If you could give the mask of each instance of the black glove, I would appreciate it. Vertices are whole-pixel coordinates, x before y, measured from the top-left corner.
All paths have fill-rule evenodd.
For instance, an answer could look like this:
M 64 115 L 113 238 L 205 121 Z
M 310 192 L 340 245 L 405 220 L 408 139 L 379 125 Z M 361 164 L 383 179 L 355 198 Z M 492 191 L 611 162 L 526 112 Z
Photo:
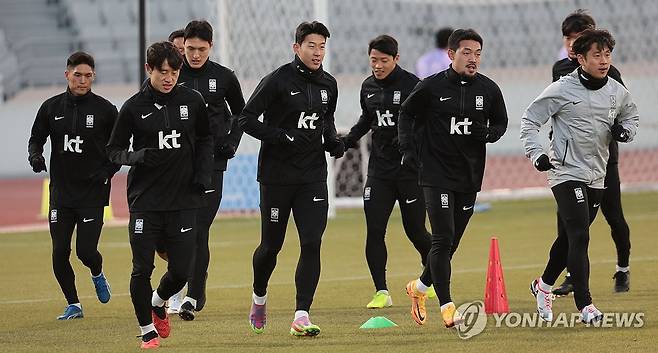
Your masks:
M 398 150 L 399 148 L 399 139 L 397 135 L 393 137 L 391 141 L 391 145 L 394 149 Z
M 336 140 L 330 141 L 325 141 L 323 145 L 324 151 L 329 152 L 330 156 L 336 158 L 340 158 L 344 155 L 345 151 L 345 145 L 342 139 L 338 138 L 334 139 Z
M 487 143 L 493 143 L 497 141 L 503 136 L 504 130 L 501 131 L 501 129 L 495 126 L 487 126 L 486 124 L 475 122 L 470 126 L 471 137 L 472 135 L 476 140 Z
M 409 167 L 407 168 L 417 169 L 419 164 L 418 161 L 416 153 L 407 151 L 408 152 L 404 152 L 402 156 L 401 165 L 404 166 Z
M 47 171 L 46 163 L 45 162 L 45 158 L 40 154 L 31 155 L 28 159 L 30 165 L 35 173 L 38 173 L 42 171 Z
M 311 141 L 309 137 L 303 132 L 299 130 L 293 129 L 294 130 L 287 131 L 283 130 L 279 137 L 280 142 L 286 146 L 298 152 L 308 149 L 309 145 Z
M 613 139 L 619 142 L 628 142 L 628 141 L 630 137 L 628 132 L 622 125 L 618 123 L 614 123 L 611 127 L 611 132 Z
M 355 141 L 351 138 L 348 136 L 341 136 L 340 139 L 345 147 L 345 151 L 346 151 L 351 148 L 355 148 L 357 145 L 356 141 Z
M 473 123 L 470 127 L 471 136 L 477 140 L 483 142 L 488 142 L 489 136 L 489 128 L 484 124 L 477 122 L 473 122 Z
M 216 155 L 226 159 L 230 159 L 234 157 L 236 152 L 236 148 L 232 145 L 227 143 L 220 145 L 217 150 L 217 154 Z
M 91 182 L 97 184 L 107 184 L 108 181 L 110 177 L 109 177 L 108 173 L 105 169 L 101 169 L 91 175 L 90 178 Z
M 539 171 L 542 172 L 550 170 L 555 168 L 550 162 L 549 157 L 545 154 L 541 154 L 534 163 L 534 167 Z
M 143 153 L 142 164 L 145 166 L 150 167 L 154 167 L 161 164 L 165 162 L 167 151 L 154 148 L 145 148 L 139 151 Z

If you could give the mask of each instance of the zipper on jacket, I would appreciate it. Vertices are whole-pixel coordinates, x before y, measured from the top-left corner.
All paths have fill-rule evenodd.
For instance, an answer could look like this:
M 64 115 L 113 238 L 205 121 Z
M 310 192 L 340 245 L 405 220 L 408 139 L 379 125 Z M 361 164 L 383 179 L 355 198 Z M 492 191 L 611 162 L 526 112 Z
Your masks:
M 167 106 L 168 105 L 164 105 L 162 108 L 164 112 L 165 124 L 165 128 L 169 128 L 170 126 L 168 113 Z
M 76 134 L 77 129 L 78 113 L 78 107 L 77 103 L 74 103 L 73 115 L 72 124 L 72 133 L 75 134 Z
M 312 109 L 312 99 L 311 84 L 309 83 L 307 83 L 308 101 L 308 108 L 309 112 L 308 112 L 309 114 Z
M 193 86 L 194 90 L 197 90 L 198 92 L 198 80 L 196 77 L 193 82 Z
M 460 87 L 460 117 L 463 117 L 464 115 L 464 97 L 465 89 L 463 83 Z
M 569 146 L 569 140 L 567 140 L 565 146 L 565 150 L 562 160 L 562 164 L 564 167 L 565 160 L 568 152 Z

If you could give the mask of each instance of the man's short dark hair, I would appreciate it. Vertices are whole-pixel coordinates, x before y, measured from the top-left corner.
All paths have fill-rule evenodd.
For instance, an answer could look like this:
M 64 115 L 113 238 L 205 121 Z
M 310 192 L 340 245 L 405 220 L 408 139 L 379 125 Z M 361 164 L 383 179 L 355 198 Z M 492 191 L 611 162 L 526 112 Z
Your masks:
M 459 47 L 461 41 L 466 40 L 473 40 L 479 43 L 482 48 L 483 44 L 482 37 L 473 29 L 458 29 L 453 31 L 448 40 L 448 47 L 454 51 L 457 51 Z
M 579 33 L 585 30 L 590 29 L 594 29 L 596 26 L 595 22 L 591 15 L 589 15 L 585 9 L 578 9 L 567 16 L 562 23 L 561 29 L 564 37 L 568 36 L 573 33 Z
M 575 40 L 572 46 L 573 50 L 575 54 L 580 54 L 585 56 L 592 46 L 592 44 L 596 44 L 598 49 L 601 50 L 605 49 L 606 47 L 612 52 L 615 45 L 615 41 L 611 34 L 606 30 L 593 29 L 589 29 L 582 32 L 580 36 Z
M 186 25 L 184 32 L 184 39 L 186 40 L 190 38 L 198 38 L 207 42 L 212 43 L 213 33 L 213 29 L 211 25 L 207 21 L 203 20 L 193 20 Z
M 66 63 L 68 70 L 82 64 L 87 64 L 93 70 L 95 69 L 95 65 L 94 58 L 89 54 L 85 52 L 79 51 L 69 56 Z
M 151 68 L 161 70 L 165 60 L 172 69 L 180 69 L 183 63 L 183 57 L 175 46 L 171 42 L 165 41 L 161 41 L 152 44 L 147 50 L 147 63 Z
M 169 43 L 170 42 L 173 42 L 176 38 L 180 38 L 183 37 L 184 39 L 184 29 L 179 29 L 172 32 L 171 33 L 168 38 Z
M 398 43 L 396 39 L 389 35 L 380 35 L 369 42 L 368 51 L 368 55 L 374 49 L 391 56 L 395 57 L 398 53 Z
M 435 46 L 440 49 L 444 49 L 448 48 L 448 41 L 450 36 L 454 30 L 453 28 L 449 27 L 445 27 L 440 29 L 435 33 Z
M 295 34 L 295 42 L 301 45 L 304 40 L 308 35 L 313 34 L 317 34 L 325 37 L 325 40 L 330 37 L 330 33 L 325 25 L 318 21 L 314 21 L 310 22 L 303 22 L 296 27 Z

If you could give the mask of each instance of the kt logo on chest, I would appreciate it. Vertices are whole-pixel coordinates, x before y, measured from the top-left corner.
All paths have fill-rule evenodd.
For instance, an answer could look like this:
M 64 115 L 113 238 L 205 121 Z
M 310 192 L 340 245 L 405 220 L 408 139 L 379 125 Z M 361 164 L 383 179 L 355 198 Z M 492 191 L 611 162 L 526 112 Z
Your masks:
M 315 124 L 315 123 L 319 118 L 319 117 L 316 112 L 311 114 L 313 115 L 306 115 L 306 113 L 305 112 L 301 112 L 298 121 L 297 128 L 302 129 L 309 129 L 314 130 L 317 128 Z
M 158 131 L 158 137 L 159 143 L 158 148 L 162 150 L 163 149 L 175 149 L 182 148 L 178 140 L 182 135 L 175 130 L 172 130 L 170 134 L 165 135 L 163 131 Z
M 389 112 L 391 111 L 387 110 L 383 113 L 378 110 L 376 111 L 378 122 L 378 126 L 381 127 L 386 127 L 395 126 L 395 122 L 391 119 L 394 115 Z

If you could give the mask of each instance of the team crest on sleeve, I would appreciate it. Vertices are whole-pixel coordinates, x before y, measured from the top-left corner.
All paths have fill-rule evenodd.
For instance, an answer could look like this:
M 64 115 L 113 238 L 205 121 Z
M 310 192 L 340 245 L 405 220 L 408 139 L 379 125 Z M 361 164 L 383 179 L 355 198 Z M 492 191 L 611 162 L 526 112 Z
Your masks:
M 401 98 L 401 91 L 394 91 L 393 96 L 393 104 L 398 105 L 400 104 Z
M 321 99 L 323 104 L 327 104 L 328 100 L 328 94 L 327 90 L 323 89 L 321 91 L 320 89 Z
M 50 223 L 56 223 L 57 221 L 57 211 L 56 209 L 52 209 L 50 212 Z
M 279 208 L 271 208 L 271 212 L 270 221 L 274 223 L 278 223 L 279 219 Z
M 483 96 L 476 96 L 475 99 L 475 109 L 478 110 L 483 110 L 484 102 Z
M 208 82 L 209 90 L 209 92 L 216 92 L 217 86 L 216 79 L 212 78 L 210 78 Z
M 441 194 L 440 197 L 441 203 L 441 207 L 444 208 L 449 208 L 449 199 L 448 194 Z
M 578 204 L 584 202 L 584 196 L 582 188 L 578 187 L 579 188 L 574 188 L 575 196 Z
M 141 219 L 136 219 L 135 222 L 134 233 L 137 234 L 141 234 L 143 233 L 144 225 L 143 219 L 139 218 Z
M 363 197 L 364 201 L 369 201 L 371 197 L 371 187 L 367 186 L 369 187 L 365 187 Z
M 93 128 L 94 122 L 94 115 L 92 114 L 88 114 L 90 115 L 86 115 L 86 127 L 89 128 Z
M 185 120 L 188 119 L 188 106 L 186 105 L 181 105 L 180 108 L 180 116 L 181 120 Z

